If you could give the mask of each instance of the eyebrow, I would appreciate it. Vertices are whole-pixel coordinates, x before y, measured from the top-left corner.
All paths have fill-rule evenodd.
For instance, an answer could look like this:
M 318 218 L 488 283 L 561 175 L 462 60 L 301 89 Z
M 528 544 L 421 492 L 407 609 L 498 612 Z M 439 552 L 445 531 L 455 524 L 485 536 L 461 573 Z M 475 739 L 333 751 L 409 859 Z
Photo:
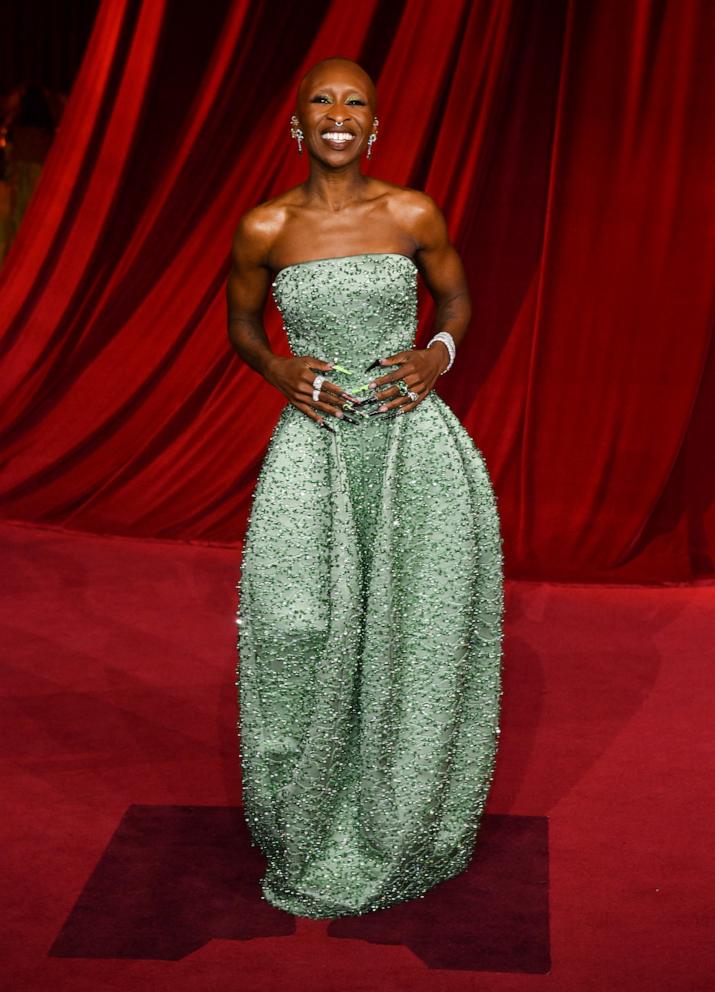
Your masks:
M 323 88 L 319 88 L 312 92 L 311 96 L 315 96 L 330 93 L 330 87 L 325 87 Z M 357 88 L 353 88 L 346 90 L 346 93 L 353 93 L 360 96 L 367 98 L 367 94 Z

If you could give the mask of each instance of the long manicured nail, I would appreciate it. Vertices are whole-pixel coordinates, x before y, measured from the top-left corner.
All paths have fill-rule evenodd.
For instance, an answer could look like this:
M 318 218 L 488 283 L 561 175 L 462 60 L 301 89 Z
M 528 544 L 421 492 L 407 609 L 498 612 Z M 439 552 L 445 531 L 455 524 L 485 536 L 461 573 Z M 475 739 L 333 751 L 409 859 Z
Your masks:
M 335 429 L 323 421 L 319 421 L 321 422 L 318 422 L 319 426 L 324 428 L 335 434 L 336 433 Z
M 381 362 L 381 361 L 380 357 L 371 364 L 365 369 L 365 371 L 369 371 L 379 366 Z
M 345 416 L 343 418 L 344 422 L 351 424 L 356 424 L 360 421 L 351 417 Z

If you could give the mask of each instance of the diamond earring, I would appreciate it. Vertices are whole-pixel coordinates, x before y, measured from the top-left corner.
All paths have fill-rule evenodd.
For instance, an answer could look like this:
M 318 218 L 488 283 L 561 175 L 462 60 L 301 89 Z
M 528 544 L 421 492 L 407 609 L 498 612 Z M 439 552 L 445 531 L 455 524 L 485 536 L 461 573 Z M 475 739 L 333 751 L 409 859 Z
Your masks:
M 291 126 L 291 137 L 297 140 L 299 154 L 302 154 L 302 150 L 301 143 L 304 137 L 303 133 L 299 125 L 299 121 L 296 115 L 293 115 L 290 120 Z
M 373 122 L 376 130 L 371 133 L 368 139 L 367 148 L 367 156 L 368 160 L 371 156 L 371 149 L 372 145 L 377 138 L 377 127 L 379 123 L 378 119 L 376 117 Z

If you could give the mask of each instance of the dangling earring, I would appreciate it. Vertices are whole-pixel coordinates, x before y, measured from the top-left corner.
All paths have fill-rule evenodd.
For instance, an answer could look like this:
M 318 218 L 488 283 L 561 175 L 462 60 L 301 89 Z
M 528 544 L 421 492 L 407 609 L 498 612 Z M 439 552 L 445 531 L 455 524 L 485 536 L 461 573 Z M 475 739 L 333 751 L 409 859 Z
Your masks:
M 375 130 L 370 135 L 368 139 L 367 150 L 367 158 L 369 159 L 371 156 L 371 147 L 374 142 L 377 138 L 377 127 L 379 122 L 376 117 L 373 122 L 375 126 Z
M 296 115 L 293 115 L 290 120 L 291 126 L 291 137 L 296 140 L 297 138 L 299 155 L 302 154 L 301 142 L 304 137 L 303 133 L 299 125 L 299 121 Z

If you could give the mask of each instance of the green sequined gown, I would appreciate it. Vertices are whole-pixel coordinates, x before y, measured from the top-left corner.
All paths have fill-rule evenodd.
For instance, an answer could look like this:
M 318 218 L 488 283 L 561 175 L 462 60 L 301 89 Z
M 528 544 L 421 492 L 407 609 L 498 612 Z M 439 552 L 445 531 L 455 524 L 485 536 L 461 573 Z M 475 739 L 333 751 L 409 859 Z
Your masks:
M 468 867 L 492 776 L 499 731 L 503 600 L 502 543 L 494 493 L 482 456 L 454 413 L 433 391 L 415 410 L 387 420 L 382 413 L 351 425 L 330 417 L 332 435 L 290 404 L 280 412 L 256 486 L 241 561 L 238 646 L 239 724 L 245 818 L 253 838 L 268 859 L 261 892 L 269 903 L 296 915 L 317 918 L 358 915 L 416 897 Z M 280 270 L 272 285 L 293 353 L 319 356 L 355 373 L 330 371 L 329 379 L 352 390 L 395 367 L 364 371 L 373 360 L 412 347 L 417 325 L 417 269 L 409 257 L 394 253 L 367 253 L 302 262 Z

